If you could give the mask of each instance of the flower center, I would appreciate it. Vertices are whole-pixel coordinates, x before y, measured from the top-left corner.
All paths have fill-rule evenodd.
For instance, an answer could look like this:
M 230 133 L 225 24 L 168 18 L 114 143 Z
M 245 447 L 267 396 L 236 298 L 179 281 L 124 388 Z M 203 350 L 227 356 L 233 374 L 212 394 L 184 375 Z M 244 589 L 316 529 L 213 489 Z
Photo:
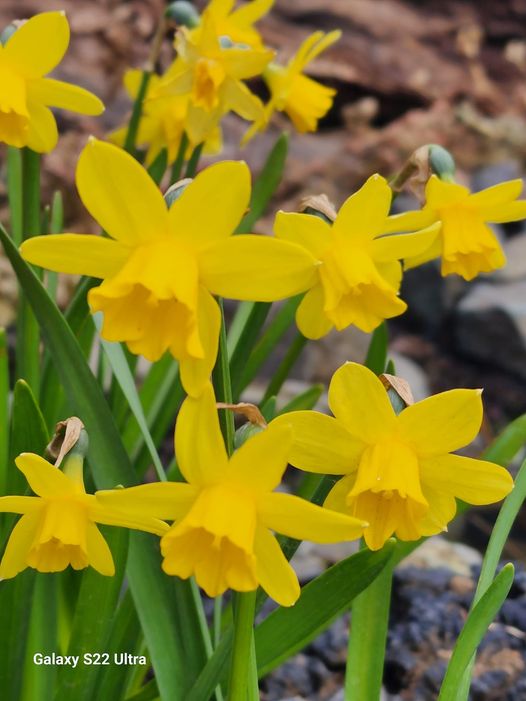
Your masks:
M 221 64 L 212 59 L 202 57 L 197 60 L 195 68 L 193 90 L 192 95 L 194 103 L 207 111 L 210 111 L 219 105 L 219 101 L 218 90 L 225 78 L 225 72 Z
M 230 485 L 219 485 L 205 488 L 196 500 L 187 515 L 162 538 L 161 550 L 164 557 L 163 568 L 168 574 L 186 578 L 195 575 L 198 582 L 209 596 L 218 596 L 230 587 L 238 591 L 250 591 L 257 588 L 256 563 L 253 547 L 256 524 L 256 509 L 254 501 L 250 494 Z

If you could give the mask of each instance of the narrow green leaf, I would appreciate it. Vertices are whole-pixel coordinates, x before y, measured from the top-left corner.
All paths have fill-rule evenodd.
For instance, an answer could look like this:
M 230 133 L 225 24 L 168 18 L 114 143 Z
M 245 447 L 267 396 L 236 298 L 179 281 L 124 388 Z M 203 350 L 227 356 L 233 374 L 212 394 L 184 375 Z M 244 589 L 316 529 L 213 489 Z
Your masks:
M 501 432 L 484 452 L 484 459 L 498 464 L 502 466 L 509 466 L 513 459 L 526 443 L 526 413 L 514 420 Z
M 136 479 L 107 403 L 82 354 L 80 347 L 69 326 L 35 275 L 22 259 L 4 229 L 0 226 L 0 240 L 41 326 L 43 334 L 70 402 L 84 422 L 91 441 L 90 462 L 98 488 L 110 488 L 118 484 L 133 485 Z M 184 666 L 181 648 L 175 632 L 177 619 L 170 596 L 169 579 L 161 572 L 158 543 L 146 534 L 133 533 L 131 537 L 128 561 L 128 578 L 149 649 L 163 701 L 177 701 L 184 698 Z
M 438 701 L 452 701 L 455 697 L 464 672 L 508 594 L 514 579 L 514 566 L 510 563 L 505 565 L 487 590 L 482 596 L 470 613 L 458 638 L 451 656 L 441 688 Z
M 313 409 L 319 400 L 325 390 L 324 385 L 320 383 L 312 386 L 294 398 L 284 406 L 278 413 L 279 415 L 295 411 Z
M 22 154 L 19 148 L 8 146 L 7 151 L 7 184 L 10 219 L 10 226 L 14 242 L 18 246 L 22 243 L 23 237 L 23 192 L 22 169 Z
M 386 367 L 387 361 L 388 337 L 387 325 L 384 320 L 374 331 L 371 338 L 369 347 L 364 365 L 378 375 L 384 372 Z
M 230 360 L 230 373 L 232 378 L 233 396 L 237 398 L 239 394 L 238 388 L 241 384 L 241 378 L 247 362 L 269 313 L 272 305 L 264 302 L 244 302 L 239 307 L 228 334 L 227 347 Z
M 0 328 L 0 494 L 6 494 L 7 480 L 7 475 L 9 460 L 9 396 L 10 392 L 9 377 L 8 348 L 7 350 L 7 335 L 5 329 Z
M 330 568 L 303 588 L 299 599 L 294 607 L 286 608 L 281 607 L 269 615 L 255 630 L 255 635 L 259 675 L 263 676 L 304 647 L 331 624 L 340 615 L 348 609 L 351 602 L 361 592 L 379 575 L 390 560 L 393 550 L 393 543 L 389 543 L 381 551 L 373 552 L 364 550 L 353 555 Z
M 159 694 L 156 681 L 155 679 L 152 679 L 138 691 L 130 696 L 127 696 L 125 701 L 154 701 L 159 698 Z
M 101 338 L 101 344 L 110 364 L 115 377 L 140 428 L 145 443 L 147 447 L 158 478 L 162 481 L 166 481 L 166 475 L 148 427 L 147 422 L 139 396 L 136 389 L 135 380 L 132 374 L 123 350 L 120 344 L 116 343 L 111 343 Z M 100 334 L 102 327 L 102 315 L 99 313 L 93 317 L 96 328 Z
M 268 400 L 271 396 L 277 396 L 281 388 L 290 375 L 292 369 L 309 340 L 299 332 L 289 346 L 287 351 L 283 359 L 279 365 L 266 390 L 262 401 L 263 403 Z
M 264 213 L 267 206 L 278 187 L 282 179 L 286 159 L 288 151 L 288 135 L 283 132 L 278 138 L 274 146 L 270 152 L 263 168 L 253 185 L 252 194 L 248 212 L 239 225 L 236 233 L 248 233 L 252 232 L 254 226 Z

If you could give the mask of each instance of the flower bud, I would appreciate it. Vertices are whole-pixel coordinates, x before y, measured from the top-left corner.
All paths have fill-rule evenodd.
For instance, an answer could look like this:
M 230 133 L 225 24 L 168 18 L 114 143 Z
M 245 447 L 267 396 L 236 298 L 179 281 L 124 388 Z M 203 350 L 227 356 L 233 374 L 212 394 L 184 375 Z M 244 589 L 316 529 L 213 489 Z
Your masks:
M 169 209 L 175 201 L 181 196 L 188 185 L 192 182 L 192 178 L 187 178 L 180 180 L 170 186 L 163 196 L 168 207 Z
M 450 182 L 454 181 L 454 177 L 456 166 L 453 157 L 446 149 L 439 145 L 431 144 L 429 147 L 429 163 L 432 171 L 442 180 Z
M 23 22 L 19 20 L 15 20 L 9 24 L 4 28 L 0 34 L 0 44 L 5 46 L 12 35 L 16 32 L 19 27 Z
M 181 25 L 192 29 L 196 27 L 200 24 L 200 16 L 194 5 L 186 0 L 177 0 L 169 4 L 165 11 L 165 17 L 170 20 L 174 21 L 177 25 Z
M 308 196 L 302 199 L 299 206 L 299 212 L 317 216 L 332 225 L 337 215 L 336 209 L 325 194 L 319 194 L 321 195 Z

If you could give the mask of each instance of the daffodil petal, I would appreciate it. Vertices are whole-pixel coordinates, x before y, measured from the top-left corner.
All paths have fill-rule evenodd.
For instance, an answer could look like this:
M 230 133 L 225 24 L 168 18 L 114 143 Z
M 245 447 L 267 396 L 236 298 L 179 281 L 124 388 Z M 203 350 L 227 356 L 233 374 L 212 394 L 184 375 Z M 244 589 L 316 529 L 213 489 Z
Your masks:
M 42 502 L 39 498 L 26 496 L 4 496 L 0 498 L 0 512 L 5 512 L 23 514 L 32 512 L 41 508 Z
M 68 47 L 70 34 L 68 22 L 64 12 L 45 12 L 36 15 L 20 26 L 10 38 L 3 50 L 5 55 L 26 77 L 35 78 L 41 77 L 55 68 L 62 59 Z
M 239 48 L 232 47 L 222 51 L 221 59 L 226 71 L 227 75 L 234 79 L 234 81 L 227 81 L 231 86 L 233 82 L 243 88 L 247 87 L 238 81 L 246 79 L 261 74 L 267 65 L 272 59 L 275 53 L 273 50 L 262 48 L 261 49 Z
M 288 463 L 288 459 L 292 442 L 292 430 L 286 422 L 276 423 L 272 422 L 269 427 L 247 440 L 234 454 L 230 460 L 227 472 L 229 479 L 250 485 L 251 489 L 263 492 L 272 490 L 279 485 Z
M 197 397 L 199 396 L 208 382 L 217 357 L 221 319 L 221 312 L 216 301 L 208 291 L 201 286 L 199 290 L 198 307 L 198 322 L 199 336 L 204 353 L 204 358 L 195 358 L 188 356 L 179 359 L 182 386 L 188 394 Z
M 488 208 L 506 204 L 511 202 L 519 197 L 523 189 L 524 184 L 522 179 L 518 178 L 497 184 L 470 195 L 468 202 L 469 205 L 478 209 Z
M 480 213 L 483 217 L 485 221 L 493 223 L 502 223 L 518 221 L 526 218 L 526 200 L 520 200 L 490 207 L 481 208 Z
M 436 213 L 429 209 L 405 212 L 390 216 L 386 219 L 385 223 L 382 227 L 382 234 L 407 232 L 419 230 L 426 228 L 437 221 L 437 217 Z
M 469 444 L 476 436 L 482 423 L 483 409 L 480 390 L 456 389 L 434 395 L 412 405 L 403 410 L 398 417 L 400 429 L 405 440 L 410 443 L 421 457 L 429 457 L 451 452 Z
M 238 26 L 251 26 L 270 11 L 275 1 L 276 0 L 253 0 L 242 5 L 233 11 L 229 19 Z
M 315 411 L 296 411 L 281 415 L 272 421 L 271 426 L 278 425 L 287 425 L 291 427 L 293 432 L 293 441 L 289 454 L 289 461 L 293 466 L 306 471 L 321 474 L 347 474 L 357 469 L 360 456 L 365 446 L 360 440 L 352 436 L 341 423 L 334 418 Z
M 356 481 L 357 475 L 356 471 L 343 477 L 336 482 L 325 499 L 324 503 L 324 507 L 331 510 L 346 514 L 350 514 L 350 508 L 347 502 L 347 498 Z
M 113 576 L 115 573 L 115 567 L 111 551 L 106 541 L 95 524 L 88 521 L 86 532 L 86 546 L 89 563 L 96 571 L 105 576 Z
M 187 481 L 193 485 L 201 486 L 212 482 L 226 472 L 228 463 L 228 459 L 221 432 L 213 388 L 208 381 L 199 398 L 188 397 L 183 403 L 177 419 L 175 434 L 175 450 L 180 470 Z
M 465 187 L 456 183 L 446 182 L 442 180 L 435 175 L 432 175 L 427 182 L 425 191 L 426 197 L 426 208 L 429 207 L 435 210 L 466 200 L 470 195 L 470 191 Z
M 418 255 L 428 251 L 439 234 L 441 226 L 441 222 L 437 222 L 426 229 L 416 232 L 396 235 L 383 236 L 374 240 L 372 244 L 373 258 L 379 262 L 388 262 L 394 260 L 400 260 Z
M 36 512 L 22 516 L 15 526 L 9 538 L 0 566 L 0 580 L 12 578 L 28 567 L 27 558 L 30 549 L 35 539 L 40 522 L 40 514 Z
M 23 453 L 14 460 L 17 467 L 24 475 L 29 485 L 35 494 L 42 497 L 50 497 L 70 494 L 76 490 L 74 482 L 67 477 L 59 468 L 53 466 L 43 458 L 35 454 L 29 453 Z
M 131 249 L 116 241 L 99 236 L 65 233 L 61 234 L 32 237 L 24 242 L 20 249 L 21 254 L 28 262 L 50 270 L 64 273 L 86 275 L 102 279 L 115 275 L 125 263 Z
M 317 283 L 305 294 L 296 312 L 296 322 L 299 330 L 307 338 L 315 340 L 321 338 L 331 331 L 333 327 L 333 322 L 325 315 L 325 296 L 323 287 L 321 283 Z
M 76 181 L 80 196 L 87 209 L 109 235 L 125 244 L 138 245 L 168 236 L 168 217 L 165 203 L 160 191 L 145 169 L 131 156 L 115 145 L 91 139 L 81 153 L 77 166 Z
M 277 492 L 273 492 L 260 497 L 258 504 L 258 516 L 263 524 L 277 532 L 295 538 L 320 543 L 328 543 L 358 539 L 362 534 L 364 528 L 367 524 L 361 520 L 346 515 L 314 504 L 297 496 Z
M 169 211 L 170 226 L 175 234 L 185 239 L 192 245 L 199 248 L 224 239 L 232 235 L 248 207 L 250 196 L 250 172 L 245 162 L 225 161 L 213 165 L 200 172 L 184 191 L 181 197 L 174 202 Z
M 234 112 L 247 121 L 256 121 L 262 119 L 264 115 L 263 104 L 258 96 L 252 93 L 246 85 L 239 80 L 229 79 L 227 77 L 222 90 L 222 97 L 224 101 L 225 108 Z
M 167 525 L 153 522 L 164 519 L 172 520 L 179 519 L 188 509 L 197 496 L 198 492 L 194 486 L 185 483 L 165 482 L 158 482 L 121 489 L 102 490 L 95 493 L 97 503 L 92 506 L 90 513 L 93 520 L 103 524 L 130 527 L 130 523 L 141 523 L 148 524 L 157 529 L 150 531 L 155 533 L 167 531 Z
M 260 527 L 256 531 L 254 546 L 254 550 L 256 557 L 256 576 L 261 586 L 272 599 L 282 606 L 292 606 L 300 596 L 300 587 L 296 574 L 284 555 L 276 539 L 268 529 Z
M 375 443 L 394 428 L 396 419 L 385 389 L 375 374 L 366 367 L 356 363 L 349 362 L 340 367 L 334 374 L 329 387 L 328 398 L 330 409 L 337 419 L 342 422 L 351 435 L 367 443 Z
M 279 211 L 275 218 L 274 225 L 274 229 L 276 237 L 305 247 L 316 258 L 321 258 L 326 248 L 331 242 L 330 235 L 331 231 L 329 225 L 319 217 L 307 214 Z
M 411 269 L 435 259 L 441 257 L 443 249 L 442 235 L 438 235 L 434 240 L 431 246 L 423 252 L 415 256 L 406 258 L 404 261 L 404 270 L 408 270 Z
M 332 228 L 334 233 L 350 239 L 357 243 L 366 243 L 382 232 L 388 215 L 392 197 L 392 192 L 386 180 L 382 176 L 375 174 L 369 178 L 363 186 L 346 200 L 340 209 Z
M 432 488 L 453 496 L 474 505 L 483 505 L 497 502 L 507 496 L 513 487 L 513 481 L 509 472 L 504 468 L 490 462 L 456 455 L 444 455 L 422 461 L 420 467 L 423 482 Z
M 30 98 L 42 103 L 47 106 L 65 109 L 81 114 L 92 115 L 100 115 L 104 110 L 104 106 L 101 100 L 92 93 L 78 86 L 54 79 L 46 78 L 40 78 L 30 83 Z
M 274 301 L 298 294 L 313 285 L 316 280 L 316 261 L 305 249 L 295 244 L 265 236 L 247 235 L 239 235 L 209 246 L 200 253 L 200 271 L 202 281 L 212 293 L 233 299 L 255 301 Z
M 58 140 L 58 132 L 55 118 L 50 109 L 43 105 L 32 101 L 28 103 L 29 117 L 29 129 L 27 135 L 27 146 L 38 153 L 48 153 L 54 149 Z
M 429 505 L 429 510 L 419 522 L 418 527 L 421 535 L 428 536 L 436 534 L 447 530 L 447 525 L 454 517 L 456 513 L 457 505 L 455 498 L 451 495 L 436 489 L 433 486 L 423 483 L 422 490 L 424 496 Z

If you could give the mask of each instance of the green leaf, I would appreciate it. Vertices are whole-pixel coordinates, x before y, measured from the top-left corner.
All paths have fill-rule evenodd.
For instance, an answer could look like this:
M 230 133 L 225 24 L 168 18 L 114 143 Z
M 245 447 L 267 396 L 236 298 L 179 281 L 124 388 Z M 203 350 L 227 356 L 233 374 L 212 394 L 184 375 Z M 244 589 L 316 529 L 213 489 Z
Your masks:
M 7 335 L 5 329 L 0 328 L 0 435 L 2 438 L 0 440 L 0 494 L 6 494 L 8 466 L 9 464 L 9 397 L 10 393 L 9 384 L 9 369 L 7 343 Z
M 511 422 L 497 437 L 485 451 L 483 458 L 489 461 L 494 462 L 502 466 L 508 466 L 519 451 L 523 448 L 526 443 L 526 413 Z
M 278 138 L 274 146 L 270 152 L 263 168 L 253 185 L 251 198 L 248 212 L 239 225 L 236 233 L 248 233 L 252 232 L 254 226 L 264 213 L 267 206 L 278 187 L 282 178 L 286 159 L 288 151 L 288 135 L 283 132 Z
M 67 651 L 67 655 L 77 655 L 81 658 L 77 667 L 66 666 L 59 669 L 59 673 L 55 701 L 89 701 L 96 696 L 96 682 L 101 668 L 94 665 L 86 665 L 82 663 L 84 653 L 107 652 L 109 636 L 116 610 L 122 585 L 128 545 L 128 532 L 124 529 L 101 528 L 112 552 L 116 568 L 116 574 L 112 577 L 103 576 L 91 567 L 84 572 L 76 605 L 69 645 Z M 120 675 L 120 670 L 114 666 L 112 658 L 108 667 L 104 669 L 105 674 L 110 675 L 115 672 Z
M 438 701 L 452 701 L 455 697 L 464 672 L 508 594 L 514 579 L 514 567 L 510 562 L 501 571 L 470 613 L 458 638 L 452 653 L 441 688 Z
M 299 599 L 293 607 L 287 608 L 280 607 L 266 618 L 255 630 L 256 647 L 259 675 L 263 676 L 300 650 L 327 628 L 336 618 L 347 610 L 352 600 L 370 584 L 382 571 L 390 559 L 393 551 L 393 543 L 389 543 L 381 551 L 373 552 L 364 550 L 353 555 L 331 567 L 303 588 Z
M 44 337 L 69 400 L 85 424 L 91 441 L 90 462 L 98 488 L 110 488 L 118 484 L 133 485 L 136 478 L 103 394 L 84 359 L 79 345 L 69 326 L 33 272 L 22 259 L 6 232 L 0 226 L 0 240 L 40 324 Z M 128 562 L 128 577 L 151 657 L 163 701 L 177 701 L 184 698 L 184 665 L 181 644 L 176 635 L 177 617 L 170 594 L 169 578 L 161 572 L 158 543 L 146 534 L 131 534 Z
M 384 372 L 387 364 L 388 336 L 387 325 L 384 320 L 375 330 L 372 335 L 364 365 L 378 375 Z
M 325 390 L 324 385 L 320 383 L 313 386 L 298 395 L 285 405 L 277 414 L 280 415 L 294 411 L 313 409 L 319 400 Z
M 233 394 L 237 398 L 239 394 L 238 389 L 245 366 L 270 311 L 272 304 L 263 302 L 242 302 L 239 306 L 228 333 L 227 345 L 230 361 L 230 374 L 232 378 Z
M 155 469 L 158 479 L 162 481 L 166 480 L 166 475 L 148 427 L 147 422 L 139 396 L 136 389 L 135 380 L 132 374 L 124 352 L 120 344 L 108 342 L 101 338 L 101 344 L 111 366 L 114 375 L 140 428 L 142 435 Z M 99 313 L 93 316 L 95 325 L 100 334 L 102 327 L 102 315 Z

